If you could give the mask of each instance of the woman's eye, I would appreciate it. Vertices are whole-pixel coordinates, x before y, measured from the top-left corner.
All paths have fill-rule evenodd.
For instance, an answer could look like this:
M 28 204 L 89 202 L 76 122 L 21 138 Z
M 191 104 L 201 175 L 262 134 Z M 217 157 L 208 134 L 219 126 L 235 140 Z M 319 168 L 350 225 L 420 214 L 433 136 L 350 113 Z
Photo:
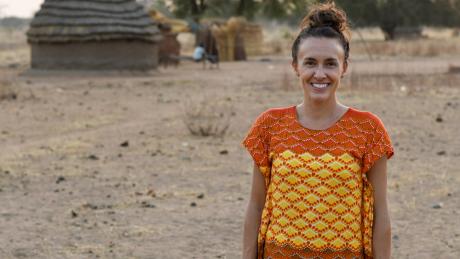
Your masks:
M 334 67 L 338 64 L 334 63 L 327 63 L 326 66 L 330 67 Z
M 304 65 L 308 66 L 312 66 L 316 64 L 312 61 L 306 61 L 305 60 Z

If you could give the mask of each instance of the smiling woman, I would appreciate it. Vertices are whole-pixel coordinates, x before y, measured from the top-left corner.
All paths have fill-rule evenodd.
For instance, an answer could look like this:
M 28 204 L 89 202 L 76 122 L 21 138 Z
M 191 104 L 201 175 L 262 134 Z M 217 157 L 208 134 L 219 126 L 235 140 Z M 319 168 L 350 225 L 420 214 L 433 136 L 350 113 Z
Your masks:
M 371 113 L 345 106 L 337 100 L 336 91 L 348 67 L 350 34 L 345 13 L 331 3 L 315 6 L 301 23 L 301 30 L 292 47 L 292 66 L 298 77 L 303 90 L 303 102 L 297 105 L 267 110 L 258 117 L 243 142 L 254 160 L 254 170 L 251 196 L 247 211 L 244 230 L 243 258 L 390 258 L 391 236 L 386 197 L 386 161 L 394 154 L 390 139 L 380 119 Z

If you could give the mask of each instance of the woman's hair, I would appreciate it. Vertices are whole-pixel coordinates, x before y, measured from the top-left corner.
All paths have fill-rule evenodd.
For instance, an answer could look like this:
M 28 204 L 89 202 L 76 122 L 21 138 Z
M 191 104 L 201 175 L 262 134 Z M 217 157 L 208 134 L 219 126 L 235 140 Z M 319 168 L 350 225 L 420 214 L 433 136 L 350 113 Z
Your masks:
M 293 62 L 297 63 L 297 56 L 300 44 L 305 39 L 311 37 L 321 37 L 337 39 L 341 44 L 344 50 L 345 56 L 345 61 L 347 61 L 349 56 L 349 42 L 351 38 L 351 33 L 345 12 L 341 9 L 335 6 L 334 2 L 330 2 L 322 4 L 315 5 L 303 19 L 300 25 L 301 30 L 294 42 L 292 46 L 292 54 Z

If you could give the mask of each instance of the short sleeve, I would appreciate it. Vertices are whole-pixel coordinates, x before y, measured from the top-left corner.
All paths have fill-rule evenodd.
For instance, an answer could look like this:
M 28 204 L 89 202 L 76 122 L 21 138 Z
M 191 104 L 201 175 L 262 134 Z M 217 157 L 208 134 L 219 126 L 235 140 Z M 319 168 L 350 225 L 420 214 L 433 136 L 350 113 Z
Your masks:
M 242 143 L 243 145 L 248 151 L 252 157 L 257 166 L 260 168 L 269 166 L 269 141 L 270 141 L 267 122 L 267 112 L 260 115 L 253 124 L 250 129 Z
M 372 129 L 367 142 L 365 151 L 363 159 L 363 173 L 367 173 L 371 169 L 375 162 L 381 158 L 386 155 L 388 159 L 392 157 L 394 153 L 394 150 L 392 145 L 391 140 L 382 122 L 378 117 L 374 116 L 373 121 L 374 121 L 373 125 L 373 129 Z

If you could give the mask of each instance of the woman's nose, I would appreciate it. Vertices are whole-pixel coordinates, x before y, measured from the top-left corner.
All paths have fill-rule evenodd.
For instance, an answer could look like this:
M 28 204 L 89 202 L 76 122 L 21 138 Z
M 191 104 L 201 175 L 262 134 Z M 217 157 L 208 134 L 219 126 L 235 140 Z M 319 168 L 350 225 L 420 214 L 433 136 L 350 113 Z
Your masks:
M 319 67 L 315 70 L 314 77 L 317 78 L 325 78 L 326 76 L 324 72 L 323 68 Z

